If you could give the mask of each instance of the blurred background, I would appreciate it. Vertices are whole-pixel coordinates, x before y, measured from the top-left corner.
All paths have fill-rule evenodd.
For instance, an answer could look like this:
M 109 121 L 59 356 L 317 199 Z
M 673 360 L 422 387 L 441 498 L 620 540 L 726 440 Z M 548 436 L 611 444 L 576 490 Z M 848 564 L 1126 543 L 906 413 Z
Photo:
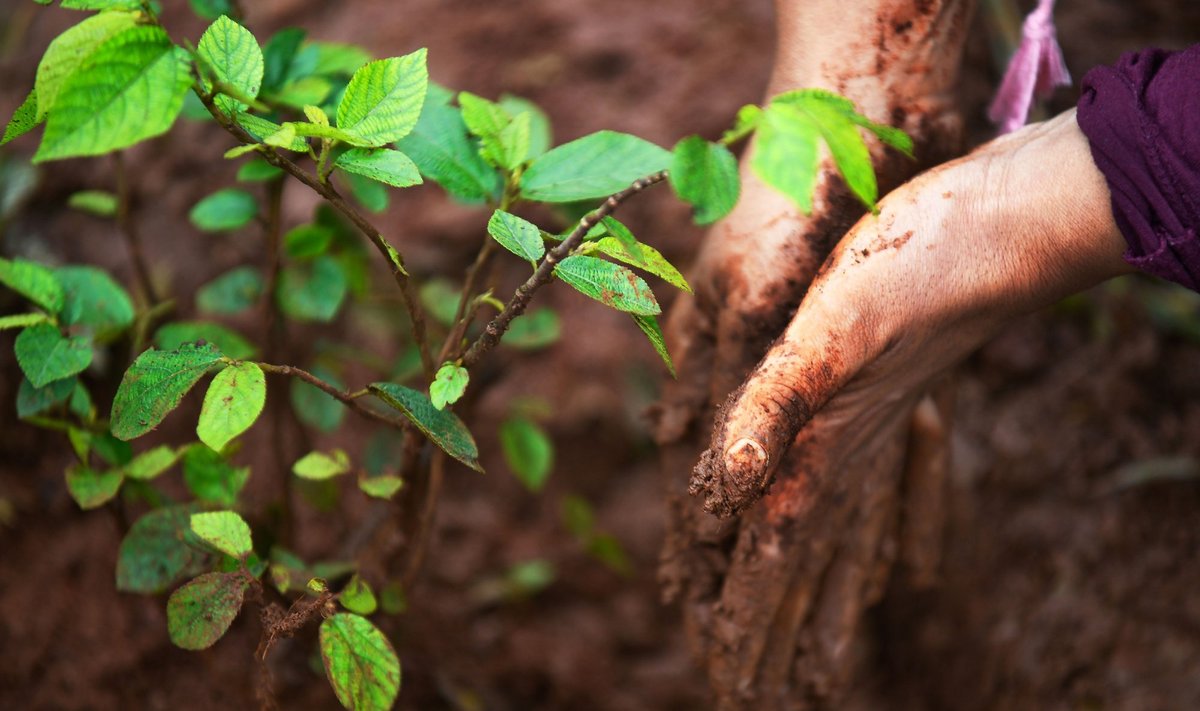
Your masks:
M 970 359 L 959 373 L 951 519 L 943 584 L 930 593 L 893 593 L 871 616 L 877 662 L 860 695 L 878 709 L 1184 709 L 1200 707 L 1200 305 L 1197 295 L 1139 276 L 1113 282 L 1020 321 Z M 564 334 L 554 346 L 535 353 L 507 353 L 473 378 L 491 385 L 471 420 L 488 474 L 449 469 L 422 582 L 408 593 L 405 610 L 381 620 L 405 665 L 400 709 L 705 709 L 706 684 L 689 659 L 676 610 L 660 605 L 654 570 L 663 534 L 663 487 L 643 415 L 667 373 L 629 319 L 558 287 L 537 297 L 562 308 Z M 687 134 L 717 137 L 741 105 L 761 100 L 773 48 L 771 0 L 510 0 L 504 3 L 469 0 L 263 0 L 245 4 L 248 24 L 261 39 L 287 25 L 304 28 L 311 39 L 353 42 L 384 58 L 427 46 L 434 81 L 492 98 L 508 92 L 533 100 L 550 115 L 558 143 L 604 128 L 630 132 L 668 147 Z M 102 512 L 81 512 L 66 493 L 62 472 L 73 458 L 63 438 L 19 422 L 12 405 L 20 378 L 7 331 L 0 336 L 0 706 L 14 709 L 200 709 L 254 707 L 257 618 L 243 613 L 226 639 L 201 654 L 172 648 L 166 634 L 164 599 L 118 594 L 112 585 L 120 528 Z M 196 201 L 233 181 L 237 165 L 218 158 L 232 143 L 215 124 L 182 120 L 170 134 L 129 151 L 140 227 L 155 277 L 180 297 L 179 315 L 192 316 L 194 289 L 240 263 L 261 259 L 257 234 L 200 234 L 186 219 Z M 0 253 L 54 263 L 97 263 L 130 284 L 133 275 L 112 222 L 65 208 L 68 197 L 82 189 L 114 189 L 109 158 L 28 166 L 37 141 L 29 137 L 0 149 Z M 1200 40 L 1200 5 L 1193 0 L 1059 0 L 1058 31 L 1073 77 L 1141 46 L 1183 47 Z M 375 222 L 405 252 L 414 275 L 460 278 L 483 238 L 486 210 L 456 204 L 433 185 L 394 192 Z M 45 45 L 79 16 L 24 0 L 0 0 L 0 115 L 5 121 L 28 92 Z M 1027 3 L 980 0 L 961 85 L 962 106 L 974 144 L 992 135 L 983 113 Z M 404 355 L 390 329 L 399 305 L 380 300 L 328 326 L 290 333 L 290 361 L 299 365 L 339 358 L 328 345 L 335 337 L 390 363 Z M 622 208 L 621 220 L 685 271 L 703 236 L 684 207 L 660 188 Z M 296 508 L 297 549 L 310 558 L 336 558 L 349 529 L 370 511 L 360 498 L 314 490 Z M 556 440 L 555 466 L 543 491 L 532 493 L 506 468 L 495 431 L 516 408 L 537 418 Z M 333 709 L 338 704 L 312 656 L 315 627 L 275 648 L 271 662 L 281 709 Z M 250 509 L 275 495 L 266 422 L 249 433 L 242 457 L 256 470 L 246 491 Z M 351 419 L 340 430 L 289 444 L 362 451 L 375 432 Z M 164 20 L 176 39 L 197 39 L 205 27 L 180 0 L 163 0 Z M 284 225 L 309 221 L 316 201 L 299 188 L 287 190 Z M 199 402 L 193 396 L 156 436 L 185 442 Z M 521 265 L 504 262 L 500 284 L 518 284 Z M 1072 89 L 1051 101 L 1050 114 L 1074 105 Z M 17 298 L 5 291 L 0 313 L 17 309 Z M 231 324 L 252 335 L 257 323 L 248 319 Z M 345 381 L 363 369 L 347 357 Z M 671 295 L 654 283 L 665 307 Z

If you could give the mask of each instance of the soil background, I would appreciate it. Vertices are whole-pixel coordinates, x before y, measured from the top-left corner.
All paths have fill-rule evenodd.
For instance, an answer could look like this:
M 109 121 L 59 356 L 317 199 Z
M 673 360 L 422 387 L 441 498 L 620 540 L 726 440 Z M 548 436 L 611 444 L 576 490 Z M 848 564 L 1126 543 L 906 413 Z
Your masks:
M 931 592 L 893 591 L 869 618 L 877 643 L 857 703 L 880 709 L 1190 709 L 1200 707 L 1200 309 L 1190 293 L 1131 277 L 1015 323 L 959 370 L 951 524 L 942 585 Z M 629 321 L 559 288 L 546 293 L 566 313 L 564 340 L 542 354 L 503 357 L 500 366 L 475 376 L 493 384 L 473 418 L 488 475 L 450 468 L 423 583 L 410 592 L 406 614 L 382 620 L 405 665 L 400 709 L 706 709 L 706 684 L 689 659 L 676 610 L 661 606 L 654 575 L 664 519 L 663 488 L 642 416 L 665 372 Z M 354 41 L 385 57 L 428 46 L 433 79 L 490 97 L 508 91 L 537 101 L 552 117 L 559 143 L 602 128 L 629 131 L 667 146 L 688 133 L 717 136 L 740 105 L 761 99 L 774 46 L 770 0 L 514 0 L 488 3 L 471 0 L 266 0 L 248 4 L 248 21 L 260 37 L 287 24 L 305 27 L 314 39 Z M 194 709 L 254 707 L 256 615 L 244 614 L 215 648 L 192 654 L 169 645 L 163 599 L 119 594 L 112 585 L 119 527 L 105 512 L 81 513 L 67 495 L 61 474 L 71 458 L 63 439 L 21 424 L 5 404 L 0 421 L 0 709 Z M 212 124 L 182 124 L 168 136 L 133 150 L 142 231 L 158 275 L 182 295 L 241 261 L 259 259 L 255 234 L 202 235 L 186 222 L 186 212 L 201 196 L 232 182 L 234 167 L 216 158 L 230 143 Z M 92 159 L 45 166 L 30 201 L 4 228 L 4 254 L 109 265 L 121 279 L 132 275 L 110 224 L 63 208 L 66 197 L 78 189 L 111 187 L 110 162 Z M 1057 17 L 1067 61 L 1075 74 L 1143 46 L 1183 47 L 1200 39 L 1200 5 L 1193 0 L 1061 0 Z M 405 251 L 416 274 L 462 274 L 481 238 L 484 215 L 425 187 L 398 194 L 379 222 Z M 77 15 L 19 0 L 0 0 L 0 115 L 7 117 L 29 90 L 41 51 Z M 515 396 L 549 402 L 558 458 L 549 485 L 541 495 L 528 494 L 507 471 L 493 434 Z M 622 220 L 676 263 L 687 266 L 703 235 L 663 189 L 623 209 Z M 335 709 L 339 704 L 311 659 L 312 629 L 272 653 L 276 692 L 284 709 Z M 632 573 L 621 576 L 590 557 L 565 529 L 559 510 L 566 495 L 582 495 L 628 554 Z M 982 8 L 969 47 L 961 97 L 974 141 L 990 135 L 982 112 L 997 79 Z M 327 513 L 298 502 L 298 551 L 311 559 L 337 555 L 345 519 L 365 516 L 366 506 L 348 489 L 339 510 Z M 533 597 L 497 603 L 480 595 L 481 585 L 531 558 L 551 561 L 557 579 Z M 319 337 L 336 334 L 389 358 L 396 355 L 389 339 L 364 319 L 293 335 L 294 362 L 304 364 Z M 275 494 L 278 478 L 262 422 L 246 437 L 245 461 L 256 468 L 246 495 L 251 515 Z M 338 436 L 289 442 L 297 457 L 307 445 L 359 447 L 371 432 L 351 419 Z M 0 336 L 0 402 L 13 402 L 19 378 L 8 333 Z M 194 41 L 203 29 L 177 0 L 167 0 L 166 22 Z M 306 221 L 314 203 L 297 188 L 284 203 L 287 225 Z M 157 436 L 186 442 L 194 396 Z M 5 148 L 0 160 L 29 156 L 36 142 L 27 139 Z M 1053 100 L 1052 112 L 1073 105 L 1070 89 Z M 112 393 L 113 376 L 98 373 L 95 388 Z M 508 287 L 520 277 L 515 269 L 498 277 Z M 7 293 L 0 309 L 18 308 Z M 233 324 L 254 334 L 254 321 Z

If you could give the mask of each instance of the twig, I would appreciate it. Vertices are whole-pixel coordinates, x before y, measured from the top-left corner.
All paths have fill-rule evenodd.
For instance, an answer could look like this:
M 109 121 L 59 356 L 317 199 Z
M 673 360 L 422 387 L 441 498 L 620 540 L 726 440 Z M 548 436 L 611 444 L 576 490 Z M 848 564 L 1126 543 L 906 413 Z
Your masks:
M 260 153 L 266 161 L 288 173 L 321 196 L 334 208 L 354 224 L 372 243 L 388 263 L 402 296 L 403 302 L 412 324 L 413 334 L 421 356 L 423 368 L 427 379 L 433 378 L 435 368 L 427 339 L 424 314 L 413 292 L 411 282 L 404 268 L 402 256 L 364 216 L 341 196 L 331 184 L 322 182 L 270 147 L 264 146 Z M 210 113 L 224 129 L 244 144 L 255 144 L 260 143 L 244 129 L 217 108 L 211 95 L 197 88 L 197 94 Z
M 264 234 L 267 252 L 266 278 L 262 304 L 264 315 L 264 329 L 267 342 L 266 357 L 271 360 L 281 359 L 283 342 L 286 338 L 286 323 L 279 319 L 279 312 L 275 294 L 281 264 L 280 247 L 282 228 L 282 199 L 286 181 L 281 177 L 269 182 L 267 188 L 267 213 L 264 225 Z M 271 442 L 281 489 L 279 539 L 285 545 L 290 545 L 294 527 L 293 506 L 293 478 L 287 466 L 288 455 L 284 433 L 285 415 L 285 400 L 275 398 L 272 402 Z
M 344 404 L 359 415 L 381 422 L 398 429 L 407 430 L 409 421 L 391 417 L 364 406 L 359 400 L 363 391 L 353 392 L 343 391 L 309 372 L 297 367 L 286 365 L 276 365 L 264 363 L 257 363 L 265 373 L 282 375 L 297 378 L 321 390 Z
M 135 220 L 133 218 L 132 191 L 121 151 L 113 154 L 118 196 L 117 217 L 118 226 L 125 238 L 138 283 L 143 296 L 151 307 L 163 300 L 155 290 L 145 258 L 140 237 Z
M 483 245 L 468 272 L 451 329 L 444 343 L 438 358 L 438 364 L 454 358 L 461 348 L 460 341 L 464 338 L 477 306 L 472 304 L 473 298 L 486 274 L 487 268 L 495 251 L 495 241 L 489 238 Z
M 572 254 L 590 230 L 604 218 L 610 215 L 626 200 L 647 188 L 666 179 L 667 171 L 661 171 L 635 181 L 627 188 L 609 197 L 604 203 L 581 219 L 579 223 L 563 242 L 547 252 L 530 278 L 518 288 L 503 311 L 492 320 L 463 356 L 462 365 L 467 368 L 476 363 L 486 353 L 496 346 L 515 318 L 523 313 L 537 290 L 552 280 L 555 265 Z

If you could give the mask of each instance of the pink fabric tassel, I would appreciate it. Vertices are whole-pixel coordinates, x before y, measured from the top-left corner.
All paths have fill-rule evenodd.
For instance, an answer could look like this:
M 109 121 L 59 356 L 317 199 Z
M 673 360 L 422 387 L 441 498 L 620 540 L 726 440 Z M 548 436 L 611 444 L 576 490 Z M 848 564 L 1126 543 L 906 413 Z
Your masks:
M 1071 80 L 1056 35 L 1053 19 L 1054 0 L 1039 0 L 1038 6 L 1027 16 L 1023 24 L 1021 42 L 1010 62 L 1001 85 L 989 110 L 989 119 L 998 124 L 1002 135 L 1025 125 L 1035 95 L 1040 99 L 1046 99 L 1056 86 L 1070 86 Z

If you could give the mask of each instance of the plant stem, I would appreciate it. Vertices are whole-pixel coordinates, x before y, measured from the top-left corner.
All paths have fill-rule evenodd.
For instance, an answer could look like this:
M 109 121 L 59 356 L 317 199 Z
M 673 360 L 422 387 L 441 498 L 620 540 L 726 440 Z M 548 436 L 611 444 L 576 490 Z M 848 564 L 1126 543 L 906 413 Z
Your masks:
M 118 196 L 117 215 L 117 222 L 120 230 L 124 236 L 139 286 L 148 306 L 152 307 L 163 300 L 155 290 L 145 258 L 141 240 L 133 214 L 133 201 L 132 190 L 121 151 L 113 154 Z
M 297 378 L 321 390 L 342 403 L 361 416 L 381 422 L 398 429 L 407 430 L 409 421 L 387 416 L 363 405 L 358 399 L 367 391 L 360 390 L 354 392 L 344 391 L 321 379 L 309 372 L 297 367 L 286 365 L 276 365 L 264 363 L 257 363 L 265 373 L 282 375 Z
M 518 288 L 502 312 L 489 322 L 482 333 L 464 354 L 462 360 L 463 367 L 471 367 L 486 353 L 496 346 L 515 318 L 524 312 L 536 291 L 552 280 L 554 266 L 569 256 L 582 242 L 587 233 L 605 217 L 609 216 L 625 201 L 649 187 L 666 180 L 667 171 L 661 171 L 635 181 L 627 188 L 607 198 L 604 203 L 581 219 L 576 227 L 563 242 L 547 252 L 530 278 Z

